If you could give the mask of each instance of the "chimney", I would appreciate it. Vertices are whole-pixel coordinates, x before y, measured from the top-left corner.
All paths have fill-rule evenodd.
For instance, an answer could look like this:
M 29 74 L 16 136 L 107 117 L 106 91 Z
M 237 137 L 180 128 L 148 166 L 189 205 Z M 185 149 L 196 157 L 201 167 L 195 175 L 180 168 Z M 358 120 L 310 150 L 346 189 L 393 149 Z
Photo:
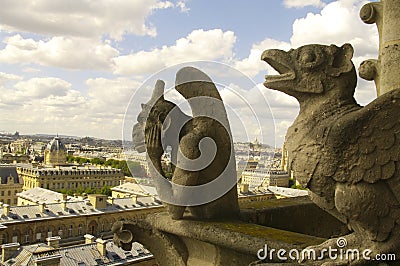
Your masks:
M 34 266 L 59 266 L 62 256 L 59 254 L 54 254 L 50 255 L 39 257 L 34 260 Z
M 137 195 L 133 195 L 131 196 L 133 200 L 134 205 L 135 203 L 136 205 L 137 201 L 138 196 Z
M 4 244 L 0 247 L 2 247 L 2 263 L 3 263 L 11 258 L 16 253 L 20 246 L 20 244 L 18 243 L 10 243 L 8 244 Z
M 61 238 L 60 236 L 56 236 L 54 237 L 50 237 L 46 238 L 47 244 L 49 246 L 54 248 L 55 249 L 59 248 L 59 243 Z
M 85 234 L 84 236 L 85 240 L 85 244 L 89 244 L 94 243 L 95 239 L 95 238 L 94 236 L 89 234 Z
M 68 195 L 66 194 L 62 194 L 63 200 L 66 201 L 67 201 L 67 199 Z
M 46 209 L 46 204 L 44 203 L 39 203 L 39 209 L 41 213 L 44 213 L 45 207 Z
M 107 241 L 99 238 L 99 239 L 96 240 L 97 246 L 98 251 L 99 251 L 102 256 L 106 256 L 106 251 L 107 253 L 106 246 Z
M 243 193 L 244 194 L 249 192 L 249 184 L 241 184 L 240 187 L 240 193 Z
M 67 211 L 67 201 L 63 200 L 61 203 L 61 206 L 63 211 Z
M 3 213 L 5 216 L 9 216 L 10 212 L 10 205 L 6 204 L 3 204 Z
M 150 196 L 152 197 L 153 202 L 156 202 L 157 199 L 155 195 Z
M 107 200 L 108 203 L 112 205 L 114 205 L 114 198 L 112 197 L 108 197 Z

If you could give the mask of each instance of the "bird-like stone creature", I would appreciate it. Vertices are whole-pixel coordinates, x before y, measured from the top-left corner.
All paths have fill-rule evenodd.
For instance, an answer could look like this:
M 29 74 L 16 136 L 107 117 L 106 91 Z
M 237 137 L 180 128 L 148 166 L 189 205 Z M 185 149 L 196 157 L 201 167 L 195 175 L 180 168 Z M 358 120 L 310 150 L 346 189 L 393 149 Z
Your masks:
M 289 155 L 290 166 L 301 185 L 309 190 L 310 198 L 320 207 L 348 225 L 352 233 L 344 237 L 346 246 L 337 244 L 337 239 L 330 239 L 318 246 L 311 247 L 329 262 L 328 253 L 322 253 L 330 248 L 358 249 L 360 258 L 345 256 L 337 258 L 334 265 L 367 265 L 379 254 L 395 254 L 398 259 L 400 252 L 400 90 L 395 89 L 379 97 L 364 107 L 360 106 L 354 98 L 357 81 L 356 71 L 352 62 L 353 48 L 349 43 L 339 47 L 335 45 L 326 46 L 313 44 L 288 51 L 273 49 L 264 51 L 261 58 L 278 71 L 280 75 L 267 75 L 264 84 L 267 88 L 283 92 L 296 98 L 300 105 L 300 111 L 292 126 L 288 130 L 285 142 Z

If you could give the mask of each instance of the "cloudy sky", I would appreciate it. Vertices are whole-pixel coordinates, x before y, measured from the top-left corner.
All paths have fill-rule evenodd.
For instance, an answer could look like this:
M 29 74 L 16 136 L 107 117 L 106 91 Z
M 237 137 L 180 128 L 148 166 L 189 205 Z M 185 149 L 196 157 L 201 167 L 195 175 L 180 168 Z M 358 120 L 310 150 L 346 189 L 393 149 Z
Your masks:
M 42 133 L 121 139 L 124 115 L 129 104 L 137 106 L 147 97 L 143 84 L 150 77 L 157 76 L 157 72 L 180 63 L 202 60 L 220 62 L 239 71 L 254 82 L 254 88 L 238 85 L 225 79 L 220 93 L 228 106 L 232 129 L 237 140 L 243 140 L 239 133 L 236 137 L 235 130 L 240 120 L 247 120 L 249 105 L 264 126 L 262 137 L 264 141 L 279 147 L 283 142 L 286 129 L 293 121 L 299 109 L 295 100 L 278 92 L 270 91 L 262 86 L 263 77 L 270 69 L 260 59 L 261 51 L 271 48 L 288 49 L 310 43 L 334 44 L 341 45 L 349 41 L 355 48 L 354 62 L 357 68 L 362 60 L 377 57 L 378 37 L 375 26 L 361 23 L 358 13 L 365 1 L 351 0 L 250 0 L 217 0 L 168 0 L 76 0 L 72 1 L 58 0 L 2 0 L 0 18 L 0 131 L 13 132 L 18 131 L 23 134 Z M 356 97 L 361 104 L 369 103 L 376 95 L 371 83 L 359 81 Z M 248 128 L 252 140 L 260 131 L 249 124 Z M 221 75 L 220 71 L 209 71 L 209 75 L 215 80 Z M 273 118 L 275 123 L 262 122 Z M 171 82 L 175 78 L 171 72 Z M 167 83 L 167 88 L 174 85 Z

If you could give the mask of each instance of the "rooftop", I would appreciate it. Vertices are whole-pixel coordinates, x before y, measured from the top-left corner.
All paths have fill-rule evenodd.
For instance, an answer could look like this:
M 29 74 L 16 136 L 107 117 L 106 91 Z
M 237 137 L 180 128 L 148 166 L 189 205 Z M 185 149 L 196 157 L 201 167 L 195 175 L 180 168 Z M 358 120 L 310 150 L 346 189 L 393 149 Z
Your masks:
M 133 194 L 146 196 L 147 195 L 153 195 L 153 196 L 157 195 L 157 191 L 156 191 L 155 187 L 148 186 L 144 185 L 140 185 L 135 183 L 130 182 L 126 182 L 118 186 L 111 188 L 112 191 L 116 191 L 125 193 L 129 193 Z
M 95 209 L 89 200 L 85 200 L 62 203 L 52 203 L 41 205 L 11 206 L 7 206 L 10 214 L 6 215 L 6 207 L 4 207 L 2 211 L 0 208 L 0 223 L 6 226 L 9 224 L 39 219 L 55 219 L 61 217 L 81 216 L 117 212 L 121 212 L 131 210 L 149 208 L 158 208 L 163 206 L 159 200 L 149 196 L 144 197 L 140 196 L 136 199 L 132 198 L 127 198 L 113 199 L 113 204 L 107 203 L 106 208 L 100 209 Z
M 47 145 L 46 149 L 50 150 L 51 152 L 54 151 L 65 151 L 67 150 L 64 144 L 63 144 L 58 136 L 55 137 L 55 138 L 51 140 L 49 144 Z
M 60 266 L 93 265 L 122 265 L 125 263 L 137 262 L 153 258 L 153 255 L 139 243 L 134 242 L 130 251 L 125 251 L 113 244 L 112 240 L 103 240 L 106 252 L 103 256 L 97 246 L 96 242 L 92 243 L 60 248 L 56 249 L 43 243 L 21 247 L 13 257 L 7 261 L 4 265 L 8 265 L 33 266 L 37 260 L 45 261 L 47 259 L 56 258 L 60 258 Z
M 12 176 L 14 180 L 14 183 L 19 183 L 19 180 L 17 172 L 15 166 L 4 165 L 0 165 L 0 172 L 1 184 L 7 184 L 8 182 L 8 177 Z
M 50 190 L 38 187 L 23 191 L 24 192 L 17 193 L 17 196 L 24 199 L 28 200 L 32 202 L 35 202 L 39 204 L 44 203 L 53 203 L 60 202 L 64 200 L 75 201 L 77 201 L 77 199 L 73 197 L 71 197 L 65 198 L 63 194 Z

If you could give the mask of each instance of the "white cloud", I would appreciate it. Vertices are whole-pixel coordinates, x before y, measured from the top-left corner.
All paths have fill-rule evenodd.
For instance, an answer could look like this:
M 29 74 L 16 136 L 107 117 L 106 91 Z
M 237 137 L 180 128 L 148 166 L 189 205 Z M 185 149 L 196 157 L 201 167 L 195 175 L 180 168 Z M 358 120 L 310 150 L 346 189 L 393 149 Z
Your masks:
M 102 78 L 90 79 L 85 82 L 89 91 L 85 94 L 73 88 L 69 82 L 61 79 L 52 77 L 40 78 L 34 78 L 22 81 L 12 75 L 8 76 L 1 72 L 0 77 L 5 76 L 11 81 L 18 80 L 15 84 L 2 89 L 0 96 L 0 111 L 7 112 L 7 116 L 0 116 L 0 125 L 11 125 L 13 129 L 17 128 L 20 132 L 29 133 L 58 133 L 82 136 L 87 135 L 108 138 L 120 138 L 123 119 L 127 104 L 135 89 L 139 86 L 140 82 L 125 78 L 109 79 Z
M 23 79 L 22 77 L 17 75 L 1 72 L 0 73 L 0 86 L 8 82 L 18 81 Z
M 89 79 L 85 82 L 88 88 L 88 95 L 92 102 L 92 108 L 94 112 L 98 114 L 104 112 L 111 112 L 116 114 L 123 115 L 126 110 L 129 100 L 136 90 L 141 84 L 140 82 L 126 78 L 119 78 L 113 79 L 97 78 L 93 79 Z
M 181 12 L 186 13 L 188 13 L 190 10 L 191 9 L 186 6 L 186 1 L 182 0 L 183 1 L 178 1 L 176 5 L 179 9 L 180 7 Z
M 201 29 L 192 31 L 188 36 L 177 40 L 173 46 L 165 46 L 148 51 L 141 51 L 127 55 L 120 56 L 114 59 L 116 67 L 114 73 L 117 74 L 138 74 L 153 73 L 165 67 L 180 63 L 199 60 L 228 60 L 233 56 L 232 49 L 236 39 L 235 34 L 231 31 L 222 31 L 221 29 L 217 29 L 205 31 Z
M 0 30 L 26 32 L 48 35 L 63 36 L 87 37 L 96 38 L 107 35 L 112 39 L 121 40 L 124 34 L 147 35 L 156 36 L 156 29 L 152 26 L 147 24 L 146 19 L 154 10 L 172 7 L 172 4 L 168 1 L 152 0 L 119 0 L 115 1 L 103 0 L 90 1 L 86 0 L 76 0 L 72 1 L 56 0 L 38 0 L 36 1 L 24 0 L 15 1 L 11 0 L 2 1 L 0 12 Z
M 61 96 L 65 95 L 66 91 L 71 87 L 71 84 L 61 79 L 57 78 L 33 78 L 27 81 L 20 81 L 14 86 L 17 90 L 17 94 L 21 94 L 21 96 L 40 98 L 51 95 L 54 96 Z
M 354 1 L 345 0 L 339 0 L 328 4 L 323 8 L 319 14 L 308 13 L 305 18 L 297 19 L 293 25 L 293 34 L 291 38 L 291 44 L 295 47 L 310 43 L 331 44 L 341 45 L 345 43 L 350 43 L 355 47 L 355 56 L 363 55 L 369 53 L 376 53 L 378 48 L 378 34 L 375 26 L 363 23 L 359 17 L 359 11 L 365 1 L 353 0 Z
M 320 0 L 284 0 L 284 3 L 285 7 L 290 8 L 300 8 L 308 6 L 313 6 L 319 8 L 324 6 L 326 4 Z
M 15 35 L 7 38 L 3 41 L 6 45 L 4 49 L 0 50 L 0 61 L 10 63 L 19 63 L 23 64 L 26 62 L 49 66 L 53 66 L 72 69 L 111 69 L 112 63 L 112 58 L 120 54 L 117 50 L 106 43 L 83 38 L 54 37 L 49 40 L 42 40 L 36 41 L 32 39 L 25 39 L 20 35 Z

